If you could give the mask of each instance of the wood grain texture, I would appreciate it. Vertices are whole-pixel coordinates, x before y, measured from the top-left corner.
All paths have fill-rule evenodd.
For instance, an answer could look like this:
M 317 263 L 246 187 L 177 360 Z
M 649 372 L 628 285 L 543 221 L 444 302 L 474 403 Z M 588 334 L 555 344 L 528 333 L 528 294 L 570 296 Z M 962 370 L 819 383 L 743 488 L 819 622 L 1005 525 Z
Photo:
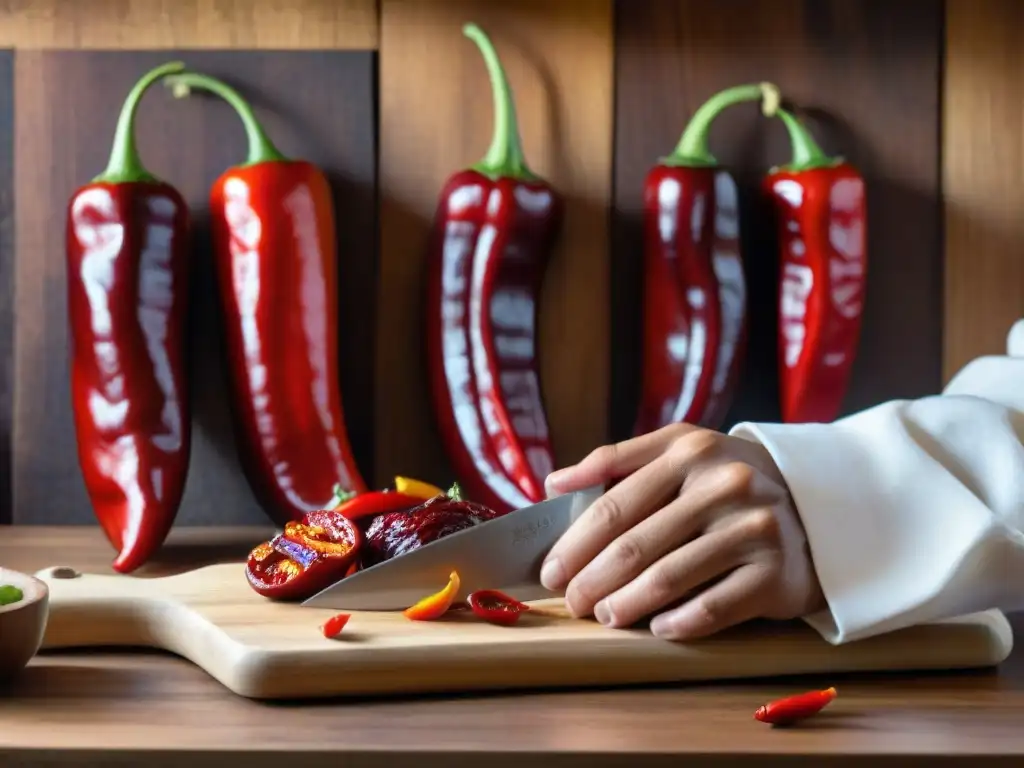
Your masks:
M 374 49 L 377 42 L 377 0 L 290 0 L 284 3 L 267 0 L 90 0 L 86 3 L 63 0 L 23 0 L 0 5 L 0 45 L 27 48 L 128 49 L 223 48 L 360 49 Z
M 948 0 L 947 9 L 943 128 L 943 185 L 945 197 L 946 247 L 944 372 L 946 380 L 975 356 L 1004 353 L 1010 324 L 1024 315 L 1024 218 L 1024 175 L 1019 171 L 1024 164 L 1024 114 L 1019 105 L 1024 86 L 1024 6 L 1013 0 Z
M 286 706 L 256 703 L 234 695 L 196 666 L 168 654 L 115 651 L 55 651 L 42 653 L 0 696 L 0 763 L 19 765 L 131 765 L 223 768 L 226 758 L 241 758 L 246 766 L 261 768 L 299 760 L 303 766 L 359 768 L 443 768 L 549 766 L 560 768 L 628 768 L 741 765 L 810 768 L 871 765 L 887 768 L 926 766 L 1016 766 L 1024 756 L 1019 724 L 1024 716 L 1024 649 L 1018 647 L 999 668 L 956 673 L 819 675 L 801 678 L 583 691 L 549 691 L 291 703 Z M 74 564 L 83 570 L 108 573 L 110 547 L 93 528 L 13 526 L 0 539 L 0 564 L 30 573 L 53 563 L 55 554 L 73 554 Z M 266 529 L 179 529 L 172 532 L 167 546 L 143 571 L 151 576 L 239 558 Z M 750 716 L 756 706 L 775 697 L 835 684 L 841 694 L 831 707 L 805 726 L 782 731 L 765 727 Z M 1015 632 L 1024 632 L 1024 623 L 1017 617 Z
M 478 160 L 488 147 L 492 128 L 490 88 L 480 53 L 460 32 L 465 21 L 477 21 L 493 39 L 514 90 L 527 160 L 568 198 L 562 237 L 548 269 L 541 299 L 539 338 L 541 378 L 557 465 L 574 461 L 607 440 L 607 208 L 610 194 L 612 138 L 612 17 L 610 0 L 556 3 L 543 0 L 498 3 L 487 0 L 381 0 L 380 111 L 381 261 L 378 306 L 377 482 L 386 483 L 396 473 L 412 474 L 443 484 L 453 479 L 434 424 L 427 385 L 423 336 L 423 284 L 427 239 L 439 192 L 449 174 Z
M 224 78 L 250 98 L 270 135 L 285 154 L 305 157 L 326 170 L 334 190 L 338 228 L 342 379 L 342 391 L 353 449 L 365 473 L 372 467 L 372 381 L 373 297 L 375 226 L 373 80 L 372 52 L 27 52 L 17 52 L 16 168 L 16 389 L 14 403 L 14 522 L 90 523 L 94 521 L 77 464 L 68 382 L 64 210 L 72 192 L 104 168 L 119 108 L 132 83 L 147 69 L 179 55 L 192 67 Z M 194 405 L 192 459 L 178 524 L 255 522 L 264 518 L 240 472 L 232 434 L 207 214 L 209 186 L 220 173 L 245 158 L 245 138 L 239 119 L 225 103 L 198 94 L 188 102 L 177 102 L 159 86 L 143 97 L 137 127 L 141 155 L 151 171 L 178 186 L 193 211 L 192 394 Z
M 14 197 L 13 164 L 14 133 L 13 90 L 13 51 L 0 49 L 0 525 L 11 522 L 11 455 L 13 368 L 14 233 Z
M 640 293 L 642 184 L 649 167 L 672 149 L 696 108 L 715 92 L 738 83 L 771 80 L 797 108 L 826 151 L 845 155 L 865 173 L 868 191 L 868 285 L 862 337 L 844 413 L 889 399 L 932 394 L 940 387 L 942 343 L 942 273 L 939 123 L 942 9 L 940 0 L 865 1 L 741 0 L 710 5 L 702 0 L 623 0 L 616 5 L 616 103 L 615 198 L 612 271 L 615 355 L 612 364 L 612 428 L 619 439 L 631 430 L 639 388 Z M 714 125 L 710 149 L 735 174 L 740 190 L 741 229 L 749 298 L 750 331 L 742 385 L 723 429 L 742 419 L 777 420 L 779 416 L 776 355 L 777 253 L 770 217 L 759 200 L 758 184 L 769 166 L 789 160 L 788 142 L 782 124 L 764 119 L 752 103 L 725 112 Z

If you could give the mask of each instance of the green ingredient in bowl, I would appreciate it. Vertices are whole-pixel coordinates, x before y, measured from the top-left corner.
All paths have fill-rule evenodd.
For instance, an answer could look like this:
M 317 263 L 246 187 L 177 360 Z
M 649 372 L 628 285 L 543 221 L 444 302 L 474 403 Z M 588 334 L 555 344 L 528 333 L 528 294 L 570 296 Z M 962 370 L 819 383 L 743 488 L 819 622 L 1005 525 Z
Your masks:
M 0 585 L 0 606 L 12 604 L 21 601 L 24 597 L 22 590 L 12 585 Z

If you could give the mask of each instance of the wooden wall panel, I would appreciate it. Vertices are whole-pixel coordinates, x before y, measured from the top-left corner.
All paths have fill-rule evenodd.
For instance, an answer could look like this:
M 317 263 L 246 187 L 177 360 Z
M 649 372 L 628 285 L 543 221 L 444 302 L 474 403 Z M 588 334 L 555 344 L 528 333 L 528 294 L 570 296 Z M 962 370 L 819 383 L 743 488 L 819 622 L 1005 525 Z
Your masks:
M 606 440 L 608 218 L 612 154 L 612 13 L 610 0 L 577 2 L 465 0 L 381 0 L 380 95 L 381 127 L 380 146 L 381 238 L 377 372 L 377 481 L 386 484 L 395 473 L 407 473 L 444 483 L 452 477 L 436 433 L 425 375 L 422 326 L 423 272 L 427 235 L 440 190 L 448 174 L 481 158 L 491 135 L 491 96 L 482 58 L 460 29 L 467 20 L 479 23 L 491 36 L 504 63 L 516 97 L 526 154 L 532 167 L 559 188 L 568 199 L 567 216 L 560 244 L 551 264 L 541 302 L 541 379 L 558 464 L 573 461 Z
M 896 397 L 913 397 L 935 392 L 940 385 L 942 271 L 939 127 L 942 8 L 941 0 L 860 0 L 736 0 L 712 5 L 703 0 L 620 0 L 616 16 L 616 120 L 613 272 L 615 345 L 612 425 L 617 437 L 630 431 L 638 389 L 639 322 L 642 183 L 649 166 L 673 148 L 694 110 L 717 90 L 744 82 L 775 81 L 786 98 L 805 110 L 804 117 L 826 151 L 843 153 L 866 173 L 869 204 L 868 284 L 863 335 L 846 412 Z M 789 149 L 782 124 L 761 117 L 757 104 L 733 108 L 715 123 L 711 145 L 719 160 L 735 171 L 741 193 L 742 238 L 750 296 L 751 328 L 743 383 L 726 427 L 740 419 L 779 419 L 776 373 L 776 305 L 777 265 L 773 231 L 758 197 L 758 182 L 770 165 L 788 160 Z
M 11 519 L 11 405 L 13 389 L 13 312 L 14 280 L 13 237 L 14 233 L 13 206 L 13 55 L 11 50 L 0 50 L 0 524 L 9 523 Z
M 944 375 L 947 379 L 972 358 L 987 354 L 1003 354 L 1010 324 L 1024 315 L 1024 113 L 1024 4 L 1014 0 L 948 0 L 943 126 L 944 130 L 943 155 L 946 232 Z
M 307 158 L 326 170 L 333 184 L 339 227 L 339 263 L 342 315 L 343 396 L 354 450 L 364 472 L 372 469 L 372 367 L 364 361 L 372 355 L 373 280 L 376 240 L 373 85 L 373 54 L 369 52 L 18 52 L 16 59 L 16 388 L 14 402 L 14 523 L 88 523 L 94 520 L 77 465 L 68 381 L 64 215 L 70 194 L 104 168 L 120 105 L 135 79 L 157 63 L 180 57 L 193 68 L 224 78 L 249 98 L 281 151 Z M 224 102 L 196 93 L 189 101 L 176 101 L 158 85 L 144 97 L 138 115 L 139 150 L 149 168 L 181 189 L 194 215 L 192 398 L 194 406 L 192 461 L 178 524 L 266 522 L 240 473 L 231 431 L 223 355 L 206 216 L 208 190 L 216 176 L 245 157 L 245 138 L 239 119 Z
M 200 48 L 374 49 L 377 43 L 377 0 L 290 0 L 286 3 L 263 0 L 36 0 L 0 4 L 0 46 L 31 48 L 127 49 Z

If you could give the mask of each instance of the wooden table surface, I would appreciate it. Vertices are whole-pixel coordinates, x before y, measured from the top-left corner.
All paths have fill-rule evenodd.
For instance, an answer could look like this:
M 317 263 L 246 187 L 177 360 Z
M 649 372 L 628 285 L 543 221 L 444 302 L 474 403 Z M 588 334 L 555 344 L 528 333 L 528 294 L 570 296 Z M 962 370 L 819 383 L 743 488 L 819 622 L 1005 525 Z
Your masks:
M 259 703 L 236 697 L 187 661 L 156 652 L 62 652 L 39 655 L 16 681 L 0 689 L 0 765 L 218 765 L 232 757 L 243 757 L 245 766 L 427 766 L 588 766 L 730 765 L 740 756 L 750 765 L 860 765 L 870 754 L 872 767 L 957 764 L 1024 765 L 1024 648 L 1018 648 L 998 670 L 918 675 L 849 676 L 612 690 L 284 704 Z M 0 565 L 28 572 L 64 564 L 92 572 L 108 572 L 112 551 L 95 528 L 0 527 Z M 158 575 L 242 557 L 268 530 L 250 529 L 175 530 L 159 559 L 139 575 Z M 799 728 L 772 729 L 751 719 L 754 708 L 766 700 L 789 693 L 835 684 L 841 695 L 828 710 Z M 1015 632 L 1022 636 L 1024 617 L 1014 617 Z

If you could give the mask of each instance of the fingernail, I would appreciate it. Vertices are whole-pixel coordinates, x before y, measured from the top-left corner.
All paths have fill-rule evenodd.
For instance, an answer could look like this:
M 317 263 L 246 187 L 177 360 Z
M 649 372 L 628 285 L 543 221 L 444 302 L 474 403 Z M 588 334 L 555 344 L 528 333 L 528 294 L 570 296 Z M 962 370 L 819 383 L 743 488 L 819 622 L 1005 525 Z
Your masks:
M 607 626 L 614 623 L 614 615 L 606 600 L 602 600 L 595 605 L 594 610 L 595 619 L 600 623 Z
M 545 489 L 546 493 L 549 497 L 558 492 L 559 484 L 568 474 L 569 470 L 567 468 L 563 468 L 548 475 L 545 480 Z
M 559 589 L 565 585 L 563 584 L 564 572 L 561 563 L 556 559 L 552 559 L 545 562 L 541 568 L 540 577 L 541 583 L 546 589 L 554 591 Z
M 675 632 L 675 628 L 674 623 L 670 617 L 663 614 L 657 616 L 651 621 L 650 630 L 653 635 L 661 639 L 673 639 Z

